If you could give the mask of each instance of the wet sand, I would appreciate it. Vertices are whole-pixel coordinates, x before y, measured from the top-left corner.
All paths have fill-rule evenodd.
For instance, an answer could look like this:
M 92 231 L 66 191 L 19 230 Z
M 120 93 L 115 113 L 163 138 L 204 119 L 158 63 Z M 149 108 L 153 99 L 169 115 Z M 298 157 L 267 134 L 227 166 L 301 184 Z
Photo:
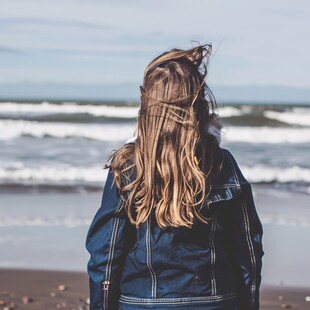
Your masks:
M 88 309 L 88 277 L 86 273 L 78 272 L 54 271 L 23 269 L 0 269 L 0 309 L 22 309 L 45 310 L 54 309 L 81 310 Z M 260 309 L 310 309 L 310 288 L 296 288 L 281 286 L 263 286 L 261 290 L 261 305 Z M 309 299 L 307 302 L 307 295 Z
M 93 216 L 97 210 L 101 196 L 101 192 L 87 193 L 20 193 L 12 195 L 12 193 L 2 193 L 1 199 L 0 242 L 1 246 L 0 265 L 0 310 L 19 309 L 47 310 L 52 309 L 84 310 L 88 309 L 87 301 L 88 295 L 88 277 L 85 270 L 89 256 L 84 246 L 87 229 Z M 261 291 L 261 309 L 310 309 L 310 302 L 306 300 L 308 295 L 310 301 L 309 246 L 308 238 L 310 230 L 310 221 L 309 196 L 301 193 L 292 193 L 261 186 L 253 186 L 257 209 L 264 226 L 264 230 L 263 285 Z M 58 285 L 64 285 L 65 290 L 58 290 Z M 50 271 L 63 269 L 67 271 Z M 297 284 L 301 288 L 294 288 Z M 69 270 L 80 270 L 75 272 Z
M 0 310 L 5 307 L 1 305 L 1 301 L 11 309 L 25 309 L 42 310 L 57 309 L 84 310 L 88 309 L 87 301 L 88 295 L 88 278 L 86 274 L 79 272 L 51 271 L 24 269 L 0 269 Z M 32 298 L 28 304 L 23 304 L 23 297 Z

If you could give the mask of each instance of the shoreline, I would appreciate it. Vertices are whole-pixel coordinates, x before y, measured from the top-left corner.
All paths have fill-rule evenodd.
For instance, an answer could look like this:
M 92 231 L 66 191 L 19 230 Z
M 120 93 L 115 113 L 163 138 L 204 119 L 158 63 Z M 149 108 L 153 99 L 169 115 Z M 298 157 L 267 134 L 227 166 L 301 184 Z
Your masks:
M 60 270 L 84 272 L 89 255 L 85 248 L 85 239 L 90 224 L 100 205 L 102 191 L 96 192 L 67 193 L 17 193 L 13 195 L 9 193 L 1 195 L 0 241 L 2 250 L 0 261 L 0 268 L 7 268 Z M 297 193 L 291 193 L 266 187 L 260 187 L 253 185 L 253 194 L 258 213 L 262 222 L 264 231 L 263 236 L 263 245 L 265 254 L 263 258 L 263 268 L 262 272 L 263 284 L 277 286 L 283 283 L 287 286 L 293 286 L 310 287 L 310 271 L 308 267 L 310 258 L 310 245 L 307 239 L 310 233 L 310 212 L 308 200 L 308 195 Z M 290 251 L 286 250 L 289 243 Z M 297 256 L 296 253 L 303 253 Z
M 88 309 L 88 276 L 86 272 L 65 271 L 30 269 L 0 268 L 0 307 L 11 306 L 15 307 L 7 309 L 25 309 L 42 310 L 57 309 L 84 310 Z M 294 287 L 262 285 L 260 292 L 261 294 L 260 309 L 264 310 L 271 309 L 309 309 L 310 305 L 310 287 Z

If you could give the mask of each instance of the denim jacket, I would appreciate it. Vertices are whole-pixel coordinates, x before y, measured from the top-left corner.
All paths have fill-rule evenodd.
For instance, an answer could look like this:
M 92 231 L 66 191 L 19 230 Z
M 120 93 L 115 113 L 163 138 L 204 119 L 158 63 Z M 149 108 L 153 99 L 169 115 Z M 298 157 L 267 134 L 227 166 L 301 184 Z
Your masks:
M 219 182 L 213 185 L 211 192 L 201 207 L 201 213 L 210 220 L 207 225 L 197 220 L 191 228 L 159 228 L 153 215 L 137 229 L 129 222 L 126 212 L 117 212 L 123 208 L 124 198 L 119 195 L 115 184 L 112 170 L 109 171 L 102 198 L 102 203 L 91 224 L 86 239 L 86 247 L 90 255 L 87 267 L 89 278 L 90 310 L 133 309 L 165 309 L 187 307 L 191 309 L 224 309 L 253 310 L 259 309 L 259 288 L 261 281 L 261 272 L 263 251 L 262 246 L 262 226 L 256 211 L 252 193 L 251 186 L 242 174 L 232 154 L 226 149 L 222 149 L 224 153 L 224 161 Z

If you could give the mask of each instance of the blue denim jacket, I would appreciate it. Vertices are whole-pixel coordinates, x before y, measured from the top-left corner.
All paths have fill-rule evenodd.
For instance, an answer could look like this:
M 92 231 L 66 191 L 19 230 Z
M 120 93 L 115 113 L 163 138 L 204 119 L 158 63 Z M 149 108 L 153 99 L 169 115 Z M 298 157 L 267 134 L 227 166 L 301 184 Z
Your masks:
M 88 232 L 86 240 L 86 247 L 90 255 L 87 267 L 89 276 L 90 310 L 109 309 L 165 309 L 187 307 L 191 309 L 225 309 L 254 310 L 259 309 L 259 288 L 261 281 L 261 271 L 263 251 L 262 246 L 262 227 L 254 205 L 251 186 L 243 176 L 232 154 L 226 149 L 222 149 L 224 153 L 224 161 L 219 183 L 214 185 L 210 194 L 201 207 L 202 214 L 211 219 L 208 225 L 198 221 L 190 228 L 160 228 L 152 215 L 137 230 L 129 221 L 125 212 L 116 212 L 122 209 L 124 198 L 119 195 L 115 184 L 112 170 L 109 171 L 103 194 L 101 206 L 95 215 Z M 209 208 L 205 207 L 209 202 Z

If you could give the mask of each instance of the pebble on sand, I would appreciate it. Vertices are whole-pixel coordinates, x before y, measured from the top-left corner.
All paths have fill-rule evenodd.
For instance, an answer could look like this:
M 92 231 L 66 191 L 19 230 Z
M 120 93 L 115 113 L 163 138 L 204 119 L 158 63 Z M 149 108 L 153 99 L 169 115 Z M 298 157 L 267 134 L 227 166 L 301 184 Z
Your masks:
M 11 303 L 3 308 L 3 310 L 11 310 L 15 309 L 15 305 L 12 301 Z
M 27 296 L 23 296 L 25 297 L 22 297 L 22 303 L 24 304 L 28 304 L 34 301 L 33 300 L 33 299 Z
M 289 304 L 281 304 L 281 308 L 284 309 L 292 309 L 292 306 Z
M 50 295 L 52 298 L 56 297 L 56 293 L 55 292 L 51 292 Z
M 59 284 L 61 285 L 58 285 L 58 290 L 60 291 L 64 291 L 68 289 L 69 288 L 65 285 L 63 284 Z

